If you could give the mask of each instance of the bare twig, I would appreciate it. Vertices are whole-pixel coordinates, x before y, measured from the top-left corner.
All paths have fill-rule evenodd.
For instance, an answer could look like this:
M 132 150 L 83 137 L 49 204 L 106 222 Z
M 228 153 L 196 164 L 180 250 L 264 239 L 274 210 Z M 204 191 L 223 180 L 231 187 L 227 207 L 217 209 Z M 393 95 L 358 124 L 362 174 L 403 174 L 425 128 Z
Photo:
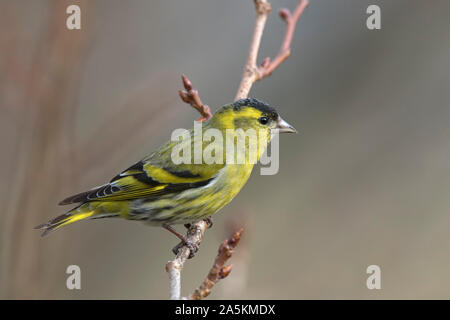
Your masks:
M 255 7 L 257 15 L 255 23 L 254 31 L 246 64 L 244 70 L 239 88 L 236 95 L 235 100 L 241 99 L 247 97 L 252 85 L 256 81 L 255 79 L 258 72 L 257 63 L 257 58 L 262 36 L 263 32 L 266 22 L 267 18 L 271 11 L 271 5 L 265 0 L 254 0 Z
M 214 263 L 209 272 L 207 276 L 202 283 L 194 292 L 188 299 L 194 300 L 198 300 L 202 299 L 206 297 L 210 294 L 212 288 L 219 280 L 224 278 L 228 276 L 232 269 L 232 265 L 225 266 L 225 264 L 232 255 L 233 254 L 233 250 L 239 242 L 243 230 L 242 227 L 239 231 L 235 232 L 231 238 L 223 241 L 218 250 L 218 254 L 215 259 Z
M 270 58 L 266 58 L 258 68 L 257 59 L 263 32 L 268 16 L 271 11 L 271 5 L 265 0 L 254 0 L 257 15 L 253 35 L 247 60 L 244 70 L 239 88 L 236 95 L 235 100 L 247 98 L 252 85 L 256 82 L 268 76 L 286 60 L 290 54 L 290 48 L 296 24 L 304 10 L 308 4 L 308 0 L 299 0 L 298 6 L 292 15 L 288 9 L 281 9 L 279 14 L 286 24 L 286 30 L 283 42 L 277 56 L 271 62 Z M 226 240 L 219 249 L 219 253 L 214 264 L 205 280 L 195 291 L 190 297 L 192 299 L 201 299 L 209 295 L 211 289 L 217 281 L 227 276 L 231 271 L 232 266 L 223 266 L 231 255 L 232 250 L 238 242 L 242 229 L 230 240 Z M 186 246 L 182 246 L 174 260 L 168 262 L 166 266 L 166 270 L 169 274 L 170 284 L 170 299 L 180 299 L 181 295 L 181 271 L 187 258 L 189 257 L 190 249 Z M 197 90 L 193 89 L 192 84 L 186 76 L 182 74 L 182 79 L 185 90 L 180 90 L 179 94 L 182 100 L 190 105 L 203 116 L 197 120 L 202 122 L 210 119 L 212 115 L 208 106 L 203 104 L 200 98 Z M 200 221 L 192 224 L 188 230 L 187 238 L 196 244 L 200 244 L 208 223 L 204 221 Z
M 182 76 L 182 80 L 185 90 L 179 90 L 179 96 L 184 102 L 189 104 L 203 116 L 196 121 L 202 122 L 210 119 L 212 116 L 209 106 L 203 104 L 196 89 L 193 89 L 193 86 L 190 80 L 183 74 Z
M 244 70 L 241 82 L 235 98 L 235 100 L 241 99 L 247 97 L 252 86 L 256 82 L 268 76 L 286 60 L 289 56 L 292 39 L 297 22 L 310 1 L 306 0 L 300 0 L 292 15 L 288 9 L 281 9 L 279 13 L 281 18 L 286 22 L 286 30 L 283 42 L 277 56 L 271 62 L 271 59 L 267 57 L 258 68 L 257 61 L 257 57 L 259 50 L 261 39 L 267 18 L 271 11 L 271 5 L 265 0 L 254 0 L 257 16 L 255 24 L 253 38 L 251 43 L 248 58 Z
M 233 252 L 233 273 L 232 277 L 227 277 L 226 284 L 220 287 L 220 294 L 224 296 L 239 298 L 236 293 L 242 295 L 247 288 L 248 282 L 250 259 L 250 248 L 249 242 L 252 229 L 252 211 L 242 205 L 238 210 L 228 215 L 228 216 L 225 222 L 224 234 L 228 237 L 232 236 L 236 230 L 243 228 L 245 231 L 245 237 L 239 241 L 239 249 Z

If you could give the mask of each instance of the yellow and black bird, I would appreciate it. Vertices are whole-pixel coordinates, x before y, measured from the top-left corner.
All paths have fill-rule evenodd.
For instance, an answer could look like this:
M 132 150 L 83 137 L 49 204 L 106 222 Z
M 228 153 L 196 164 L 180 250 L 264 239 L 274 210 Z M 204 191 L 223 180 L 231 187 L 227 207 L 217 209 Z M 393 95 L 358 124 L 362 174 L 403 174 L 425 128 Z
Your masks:
M 258 148 L 251 148 L 248 140 L 243 146 L 234 148 L 237 157 L 242 153 L 247 153 L 244 163 L 232 163 L 226 159 L 225 139 L 221 142 L 201 140 L 203 150 L 211 143 L 215 143 L 215 151 L 222 154 L 223 160 L 212 164 L 190 162 L 175 164 L 172 158 L 172 151 L 178 143 L 188 143 L 190 151 L 197 139 L 203 139 L 194 135 L 194 130 L 188 131 L 192 139 L 180 141 L 170 141 L 148 156 L 114 177 L 110 182 L 82 193 L 70 197 L 60 202 L 60 205 L 79 204 L 75 208 L 37 227 L 44 230 L 43 236 L 56 229 L 80 220 L 110 217 L 119 217 L 127 219 L 144 221 L 152 225 L 162 226 L 178 236 L 182 241 L 186 241 L 185 237 L 174 230 L 171 226 L 175 224 L 186 224 L 208 218 L 229 203 L 243 187 L 250 175 L 254 165 L 249 154 L 253 152 L 258 160 L 270 140 L 273 128 L 281 132 L 296 132 L 296 130 L 281 118 L 275 109 L 258 100 L 249 98 L 240 100 L 220 108 L 208 122 L 201 127 L 204 134 L 208 129 L 215 129 L 224 135 L 230 130 L 232 131 L 253 129 L 263 133 L 266 139 L 257 138 Z

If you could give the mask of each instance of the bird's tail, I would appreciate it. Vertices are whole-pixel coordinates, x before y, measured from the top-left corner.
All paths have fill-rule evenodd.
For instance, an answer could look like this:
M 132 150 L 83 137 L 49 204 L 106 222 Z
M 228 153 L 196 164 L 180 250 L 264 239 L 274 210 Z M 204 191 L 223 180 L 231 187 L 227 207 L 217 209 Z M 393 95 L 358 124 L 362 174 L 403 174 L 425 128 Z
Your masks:
M 88 219 L 95 219 L 109 217 L 116 217 L 120 215 L 124 207 L 126 208 L 126 204 L 119 202 L 89 202 L 81 205 L 73 209 L 66 213 L 56 217 L 52 219 L 45 223 L 35 227 L 35 229 L 40 229 L 44 231 L 40 236 L 44 236 L 53 231 L 61 227 L 81 220 Z
M 53 231 L 61 227 L 74 222 L 89 218 L 95 213 L 95 209 L 91 210 L 79 210 L 83 207 L 77 207 L 77 208 L 56 217 L 43 224 L 36 226 L 35 229 L 40 229 L 44 231 L 40 236 L 44 236 Z

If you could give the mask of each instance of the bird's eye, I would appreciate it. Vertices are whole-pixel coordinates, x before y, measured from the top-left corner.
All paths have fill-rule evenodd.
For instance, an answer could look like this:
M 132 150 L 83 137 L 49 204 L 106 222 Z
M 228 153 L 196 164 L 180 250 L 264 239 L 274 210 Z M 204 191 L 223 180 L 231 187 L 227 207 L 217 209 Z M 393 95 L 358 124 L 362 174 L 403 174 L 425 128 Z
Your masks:
M 260 119 L 259 117 L 259 121 L 262 125 L 266 125 L 269 121 L 270 120 L 266 117 L 261 117 Z

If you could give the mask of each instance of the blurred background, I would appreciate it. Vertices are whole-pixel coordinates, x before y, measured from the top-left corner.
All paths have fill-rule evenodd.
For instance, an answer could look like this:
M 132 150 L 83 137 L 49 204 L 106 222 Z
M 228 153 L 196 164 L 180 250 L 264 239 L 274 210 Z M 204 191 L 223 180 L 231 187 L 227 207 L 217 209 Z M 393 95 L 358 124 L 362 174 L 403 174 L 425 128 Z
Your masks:
M 231 260 L 234 272 L 214 288 L 210 298 L 287 299 L 335 299 L 450 298 L 450 31 L 450 1 L 312 0 L 296 29 L 291 56 L 274 74 L 255 85 L 250 94 L 277 107 L 283 117 L 301 132 L 297 135 L 280 136 L 280 171 L 274 176 L 260 176 L 258 167 L 238 197 L 215 217 L 195 259 L 188 261 L 183 272 L 182 295 L 189 295 L 207 274 L 221 241 L 241 225 L 245 227 L 244 239 Z M 168 279 L 165 268 L 177 239 L 165 230 L 118 219 L 91 220 L 77 223 L 42 238 L 33 227 L 69 209 L 56 205 L 62 198 L 104 183 L 169 139 L 173 128 L 190 128 L 199 115 L 179 99 L 176 91 L 181 88 L 180 73 L 186 73 L 212 110 L 232 101 L 238 87 L 253 28 L 255 14 L 252 0 L 205 1 L 95 0 L 0 0 L 0 183 L 0 298 L 13 299 L 167 299 Z M 277 54 L 284 32 L 284 24 L 276 14 L 280 7 L 295 8 L 297 0 L 271 0 L 273 9 L 263 36 L 260 59 Z M 366 8 L 372 3 L 381 7 L 381 30 L 371 31 L 366 28 Z M 66 8 L 73 3 L 81 7 L 81 30 L 66 29 Z M 73 264 L 81 266 L 81 290 L 66 289 L 66 267 Z M 366 267 L 375 264 L 381 267 L 381 290 L 366 289 Z

